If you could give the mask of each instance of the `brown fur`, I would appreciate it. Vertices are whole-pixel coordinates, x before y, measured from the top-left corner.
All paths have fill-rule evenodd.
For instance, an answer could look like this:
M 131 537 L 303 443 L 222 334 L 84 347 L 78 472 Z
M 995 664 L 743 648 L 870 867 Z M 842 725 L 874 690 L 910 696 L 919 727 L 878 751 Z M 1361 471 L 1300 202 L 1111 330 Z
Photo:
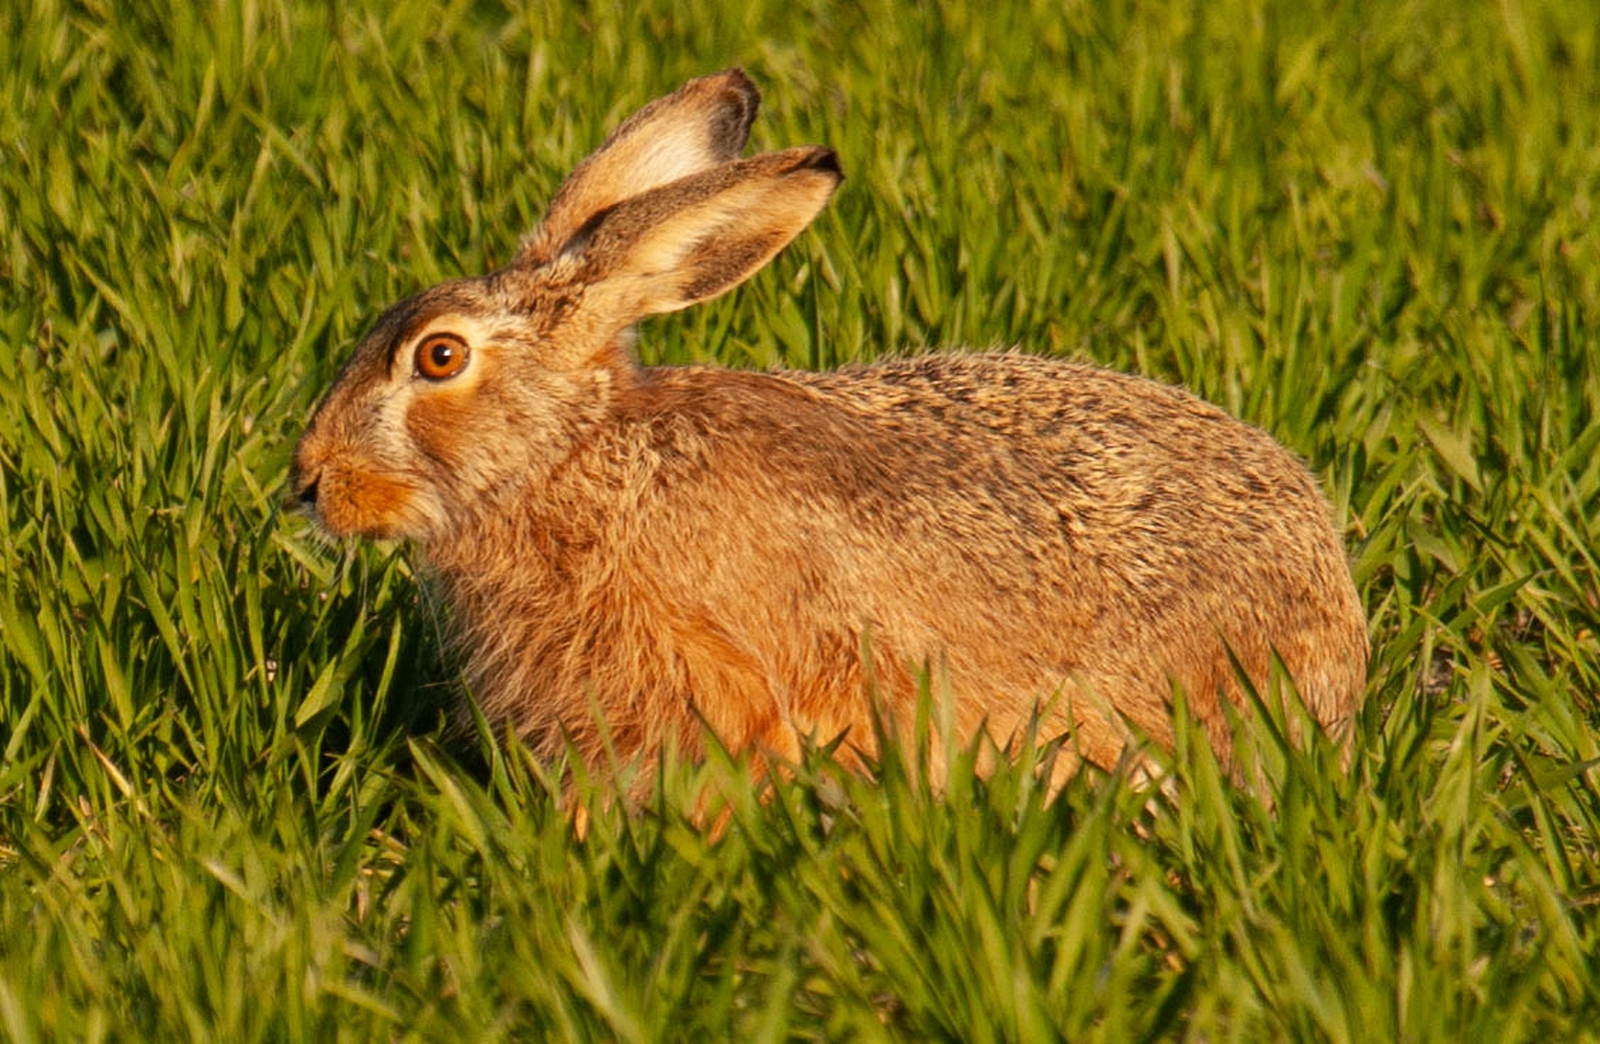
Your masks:
M 869 689 L 897 722 L 910 722 L 922 672 L 953 694 L 952 723 L 963 741 L 983 728 L 1004 744 L 1043 709 L 1045 736 L 1069 732 L 1074 753 L 1102 765 L 1117 760 L 1132 728 L 1170 743 L 1172 685 L 1181 685 L 1219 752 L 1229 747 L 1224 701 L 1242 702 L 1230 652 L 1262 684 L 1277 653 L 1320 723 L 1342 732 L 1363 694 L 1367 650 L 1363 617 L 1324 498 L 1303 466 L 1265 434 L 1178 389 L 1108 371 L 1017 354 L 941 354 L 820 374 L 639 367 L 625 348 L 631 323 L 723 292 L 757 270 L 813 218 L 840 179 L 833 153 L 813 147 L 736 160 L 755 107 L 754 87 L 735 71 L 695 81 L 636 115 L 570 178 L 528 249 L 506 270 L 437 287 L 385 313 L 325 400 L 296 451 L 294 489 L 330 531 L 413 539 L 451 610 L 455 646 L 486 714 L 553 756 L 569 736 L 589 763 L 603 766 L 603 726 L 623 759 L 700 751 L 702 722 L 726 745 L 795 754 L 803 737 L 871 746 Z M 415 346 L 439 330 L 462 337 L 472 354 L 461 376 L 434 383 L 415 374 Z

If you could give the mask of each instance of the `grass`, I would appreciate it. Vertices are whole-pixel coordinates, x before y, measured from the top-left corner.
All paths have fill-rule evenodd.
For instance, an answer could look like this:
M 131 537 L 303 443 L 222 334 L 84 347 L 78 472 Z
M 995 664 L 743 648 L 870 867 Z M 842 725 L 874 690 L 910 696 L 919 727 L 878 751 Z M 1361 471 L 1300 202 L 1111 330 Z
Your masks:
M 829 0 L 719 5 L 694 16 L 677 4 L 506 7 L 495 3 L 34 3 L 0 11 L 0 960 L 0 1036 L 13 1041 L 369 1040 L 1528 1041 L 1600 1040 L 1600 247 L 1600 29 L 1582 6 L 1544 2 L 982 4 Z M 1167 792 L 1140 792 L 1119 774 L 1084 776 L 1048 802 L 1025 764 L 977 779 L 963 760 L 940 795 L 923 787 L 916 751 L 894 752 L 870 781 L 841 773 L 818 751 L 763 804 L 736 762 L 671 767 L 651 808 L 625 817 L 587 791 L 593 826 L 576 841 L 542 766 L 490 742 L 447 742 L 439 723 L 453 680 L 402 549 L 323 546 L 277 507 L 292 442 L 351 344 L 383 305 L 432 281 L 504 261 L 563 175 L 622 115 L 688 76 L 741 63 L 767 91 L 758 147 L 819 140 L 839 148 L 849 179 L 815 229 L 730 299 L 644 326 L 646 361 L 813 366 L 950 343 L 1012 344 L 1176 380 L 1275 433 L 1323 475 L 1346 532 L 1375 647 L 1370 695 L 1348 773 L 1326 747 L 1284 748 L 1270 719 L 1243 727 L 1271 801 L 1227 785 L 1203 745 L 1179 743 Z M 685 814 L 705 787 L 728 800 L 729 829 L 712 841 Z

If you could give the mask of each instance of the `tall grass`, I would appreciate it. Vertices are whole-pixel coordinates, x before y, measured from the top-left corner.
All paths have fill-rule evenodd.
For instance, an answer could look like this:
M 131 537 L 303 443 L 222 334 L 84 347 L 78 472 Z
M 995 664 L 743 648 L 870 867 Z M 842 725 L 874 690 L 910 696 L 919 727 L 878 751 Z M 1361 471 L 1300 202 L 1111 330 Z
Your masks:
M 1600 1039 L 1600 237 L 1600 25 L 1582 5 L 1531 2 L 993 4 L 853 2 L 505 6 L 493 3 L 36 3 L 0 10 L 0 969 L 0 1035 L 12 1040 L 428 1040 L 1497 1041 Z M 729 299 L 644 326 L 645 361 L 813 367 L 945 344 L 1015 344 L 1175 380 L 1269 430 L 1311 461 L 1334 499 L 1370 619 L 1376 659 L 1349 769 L 1326 747 L 1288 748 L 1270 718 L 1243 726 L 1264 794 L 1230 785 L 1196 736 L 1172 752 L 1168 787 L 1142 792 L 1119 773 L 1083 775 L 1050 801 L 1024 763 L 978 778 L 966 752 L 941 794 L 923 786 L 916 751 L 894 751 L 870 780 L 841 772 L 818 750 L 763 802 L 738 761 L 669 767 L 652 807 L 626 816 L 589 791 L 590 833 L 576 840 L 543 765 L 491 741 L 449 741 L 438 724 L 454 680 L 403 548 L 323 546 L 278 507 L 291 444 L 352 342 L 383 305 L 430 282 L 503 262 L 569 167 L 629 110 L 692 75 L 740 63 L 767 89 L 757 145 L 834 144 L 850 179 L 813 231 Z M 730 810 L 716 838 L 687 816 L 708 790 Z

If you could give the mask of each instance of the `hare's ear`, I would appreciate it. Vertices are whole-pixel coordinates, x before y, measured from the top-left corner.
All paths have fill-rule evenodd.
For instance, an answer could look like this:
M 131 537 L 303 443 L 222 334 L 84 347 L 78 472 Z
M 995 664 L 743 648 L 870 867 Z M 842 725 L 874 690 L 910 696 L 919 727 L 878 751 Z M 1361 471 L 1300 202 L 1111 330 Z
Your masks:
M 580 227 L 598 213 L 632 196 L 735 159 L 742 153 L 759 104 L 759 91 L 740 69 L 731 69 L 687 82 L 675 92 L 654 101 L 628 118 L 597 150 L 576 167 L 557 192 L 542 223 L 527 240 L 517 260 L 519 264 L 541 264 L 550 260 Z
M 572 266 L 572 280 L 583 287 L 584 308 L 593 317 L 625 327 L 643 316 L 673 311 L 719 295 L 754 274 L 813 220 L 842 179 L 835 152 L 823 147 L 800 147 L 731 162 L 634 197 L 600 214 L 568 242 L 557 263 Z

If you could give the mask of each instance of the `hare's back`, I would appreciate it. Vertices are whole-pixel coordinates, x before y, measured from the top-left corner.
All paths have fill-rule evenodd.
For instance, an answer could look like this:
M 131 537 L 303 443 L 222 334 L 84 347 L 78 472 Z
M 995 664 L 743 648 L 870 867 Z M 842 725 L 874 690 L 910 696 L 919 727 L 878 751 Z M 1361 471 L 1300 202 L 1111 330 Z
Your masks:
M 1179 388 L 1095 367 L 1009 353 L 936 354 L 803 378 L 875 431 L 874 448 L 894 489 L 870 497 L 884 519 L 906 518 L 923 533 L 942 528 L 985 573 L 1033 576 L 1038 584 L 1076 591 L 1070 601 L 1077 611 L 1127 613 L 1131 608 L 1174 629 L 1215 627 L 1216 614 L 1308 617 L 1305 627 L 1335 617 L 1341 629 L 1358 616 L 1344 556 L 1325 498 L 1303 463 L 1269 436 Z M 986 537 L 967 540 L 966 528 Z
M 1232 678 L 1228 646 L 1258 678 L 1271 654 L 1280 654 L 1321 720 L 1340 721 L 1359 696 L 1365 653 L 1364 620 L 1326 499 L 1304 464 L 1269 436 L 1179 388 L 1107 370 L 1010 353 L 933 355 L 804 378 L 843 409 L 870 418 L 889 471 L 902 477 L 912 496 L 889 494 L 879 502 L 888 515 L 900 509 L 927 533 L 942 526 L 959 557 L 913 546 L 902 549 L 913 570 L 967 578 L 967 589 L 936 592 L 961 620 L 953 635 L 975 631 L 992 615 L 992 647 L 1002 651 L 987 670 L 1006 670 L 1006 636 L 1025 634 L 1052 664 L 1111 692 L 1147 683 L 1150 666 L 1172 671 L 1191 693 L 1209 694 Z
M 1122 520 L 1143 529 L 1165 518 L 1190 526 L 1201 516 L 1222 516 L 1236 524 L 1242 508 L 1270 503 L 1280 519 L 1304 512 L 1326 529 L 1326 504 L 1303 464 L 1268 435 L 1178 387 L 1095 367 L 1015 353 L 944 353 L 796 377 L 879 431 L 889 452 L 938 458 L 938 466 L 923 474 L 944 475 L 955 489 L 971 489 L 976 472 L 1021 469 L 1019 494 L 1042 493 L 1066 513 L 1102 517 L 1127 511 L 1143 518 Z
M 1037 602 L 1045 588 L 1073 594 L 1048 602 L 1090 617 L 1119 606 L 1170 617 L 1178 627 L 1203 626 L 1219 606 L 1328 602 L 1330 588 L 1349 584 L 1343 551 L 1321 492 L 1303 465 L 1269 436 L 1178 388 L 1097 368 L 1011 353 L 943 353 L 821 373 L 748 374 L 704 368 L 656 369 L 615 432 L 622 444 L 649 447 L 656 511 L 628 532 L 675 534 L 673 548 L 700 538 L 726 549 L 749 542 L 752 556 L 793 541 L 796 555 L 814 563 L 830 555 L 870 567 L 860 587 L 898 595 L 926 587 L 929 601 L 997 600 L 1005 590 L 1035 606 L 1028 617 L 1054 627 Z M 814 567 L 836 580 L 850 569 Z M 600 447 L 602 457 L 628 456 L 614 447 Z M 1016 622 L 1012 607 L 995 613 Z

